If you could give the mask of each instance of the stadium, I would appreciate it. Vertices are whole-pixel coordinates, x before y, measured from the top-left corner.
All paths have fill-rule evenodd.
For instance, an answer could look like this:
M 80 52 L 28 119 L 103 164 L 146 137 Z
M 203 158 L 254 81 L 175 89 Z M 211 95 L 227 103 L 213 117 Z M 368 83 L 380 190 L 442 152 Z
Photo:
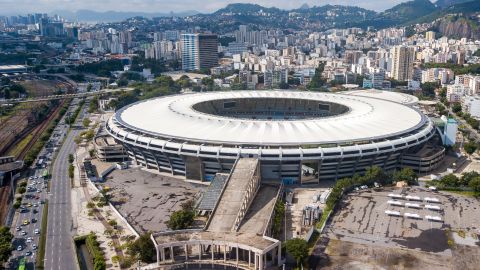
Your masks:
M 364 172 L 366 168 L 375 165 L 389 171 L 404 167 L 410 167 L 421 173 L 429 172 L 437 166 L 444 156 L 444 149 L 439 142 L 435 126 L 431 120 L 412 106 L 412 99 L 390 94 L 382 95 L 363 92 L 341 94 L 295 91 L 235 91 L 186 94 L 162 97 L 138 102 L 118 110 L 107 122 L 106 130 L 118 142 L 122 144 L 134 162 L 148 168 L 194 180 L 211 181 L 217 173 L 228 173 L 237 159 L 243 157 L 258 158 L 262 180 L 282 180 L 285 184 L 302 183 L 311 183 L 327 180 L 333 180 Z M 402 104 L 403 99 L 408 105 Z

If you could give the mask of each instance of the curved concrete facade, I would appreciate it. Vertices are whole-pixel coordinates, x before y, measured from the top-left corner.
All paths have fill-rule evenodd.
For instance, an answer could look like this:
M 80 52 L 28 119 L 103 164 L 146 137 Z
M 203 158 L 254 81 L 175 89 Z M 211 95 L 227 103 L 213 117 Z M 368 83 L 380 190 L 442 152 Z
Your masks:
M 210 181 L 217 172 L 229 172 L 238 157 L 253 157 L 260 159 L 262 179 L 280 179 L 286 183 L 305 182 L 336 179 L 363 172 L 368 167 L 376 165 L 388 171 L 401 167 L 403 156 L 419 149 L 436 134 L 433 123 L 419 111 L 399 103 L 372 98 L 335 94 L 292 91 L 240 91 L 170 96 L 139 102 L 121 109 L 108 121 L 106 128 L 109 134 L 125 147 L 130 157 L 137 163 L 150 168 L 203 181 Z

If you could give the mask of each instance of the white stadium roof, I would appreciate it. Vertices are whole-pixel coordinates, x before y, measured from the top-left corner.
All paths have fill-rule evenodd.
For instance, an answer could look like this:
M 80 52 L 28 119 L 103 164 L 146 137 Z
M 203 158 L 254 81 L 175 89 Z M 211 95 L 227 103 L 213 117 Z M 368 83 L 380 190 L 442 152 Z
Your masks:
M 410 107 L 397 103 L 380 99 L 351 95 L 311 92 L 289 91 L 233 91 L 229 92 L 215 92 L 169 96 L 147 100 L 130 105 L 118 111 L 115 117 L 122 125 L 138 131 L 162 137 L 188 141 L 203 142 L 210 142 L 222 144 L 296 145 L 321 144 L 361 141 L 404 134 L 419 127 L 425 123 L 426 119 L 421 113 Z M 280 98 L 303 99 L 336 103 L 349 107 L 349 111 L 343 114 L 328 117 L 297 120 L 258 120 L 234 118 L 203 113 L 192 109 L 193 105 L 205 101 L 223 99 L 237 99 L 240 98 Z
M 415 96 L 403 93 L 390 91 L 387 91 L 372 89 L 370 90 L 356 90 L 344 92 L 343 93 L 356 96 L 361 96 L 375 98 L 390 101 L 407 105 L 414 105 L 418 103 L 419 99 Z

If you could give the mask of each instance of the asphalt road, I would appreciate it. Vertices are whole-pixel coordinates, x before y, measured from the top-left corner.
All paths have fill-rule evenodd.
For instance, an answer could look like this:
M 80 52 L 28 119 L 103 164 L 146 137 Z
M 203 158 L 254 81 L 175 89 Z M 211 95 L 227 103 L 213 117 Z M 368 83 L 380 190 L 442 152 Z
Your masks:
M 478 131 L 474 129 L 462 118 L 456 115 L 450 108 L 446 107 L 446 108 L 450 113 L 450 115 L 454 116 L 457 121 L 464 125 L 465 129 L 468 131 L 475 141 L 480 142 L 480 135 Z
M 46 246 L 45 260 L 44 265 L 47 270 L 54 269 L 58 270 L 71 269 L 77 269 L 76 258 L 74 254 L 74 248 L 72 236 L 71 197 L 71 183 L 68 174 L 68 158 L 69 154 L 74 154 L 75 148 L 74 138 L 79 135 L 82 129 L 73 128 L 68 134 L 52 166 L 52 178 L 50 188 L 48 211 L 48 220 Z M 83 109 L 79 114 L 77 123 L 81 123 L 87 107 L 85 105 Z M 65 133 L 68 132 L 68 128 L 66 128 Z
M 28 269 L 34 269 L 34 265 L 37 258 L 38 247 L 39 243 L 40 233 L 34 234 L 37 228 L 41 233 L 42 215 L 44 207 L 43 201 L 49 199 L 51 194 L 47 194 L 46 187 L 49 179 L 43 179 L 43 172 L 48 169 L 49 164 L 54 156 L 55 148 L 60 145 L 68 131 L 68 126 L 64 126 L 64 120 L 63 118 L 55 128 L 53 133 L 46 145 L 41 151 L 30 171 L 30 175 L 27 179 L 27 186 L 31 188 L 23 195 L 22 206 L 25 209 L 19 213 L 12 229 L 14 232 L 15 237 L 13 241 L 13 245 L 15 249 L 10 259 L 11 264 L 9 268 L 17 269 L 19 260 L 24 257 L 26 260 L 26 265 Z M 75 110 L 76 106 L 70 106 L 67 114 L 71 113 Z M 38 160 L 42 160 L 40 166 Z M 76 105 L 77 101 L 71 105 Z M 28 220 L 28 224 L 23 223 Z

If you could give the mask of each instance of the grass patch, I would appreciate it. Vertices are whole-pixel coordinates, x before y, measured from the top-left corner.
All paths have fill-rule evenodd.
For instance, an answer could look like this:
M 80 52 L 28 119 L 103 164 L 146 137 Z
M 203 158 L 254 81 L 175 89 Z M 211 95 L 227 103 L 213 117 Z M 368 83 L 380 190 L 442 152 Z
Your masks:
M 327 220 L 329 216 L 332 211 L 333 210 L 327 210 L 323 212 L 322 211 L 322 215 L 319 221 L 317 222 L 316 227 L 317 229 L 321 229 L 322 228 L 324 224 Z
M 33 134 L 29 133 L 31 134 L 29 134 L 17 144 L 15 146 L 11 151 L 9 151 L 8 155 L 14 156 L 17 157 L 20 153 L 27 145 L 32 139 L 33 138 Z
M 42 216 L 42 220 L 40 237 L 39 244 L 38 252 L 37 254 L 36 269 L 44 269 L 44 262 L 46 246 L 47 225 L 48 219 L 48 200 L 46 200 L 44 206 Z
M 71 100 L 67 100 L 67 102 L 60 109 L 57 114 L 54 118 L 48 125 L 46 129 L 42 133 L 39 140 L 36 141 L 33 146 L 27 153 L 24 159 L 25 165 L 28 166 L 32 165 L 34 161 L 37 157 L 40 152 L 43 148 L 46 142 L 51 136 L 55 127 L 59 124 L 58 123 L 63 116 L 66 112 Z
M 455 194 L 471 197 L 475 197 L 479 195 L 477 194 L 473 191 L 465 191 L 449 190 L 442 190 L 442 192 L 454 193 Z
M 314 247 L 315 247 L 318 240 L 320 236 L 320 233 L 316 230 L 314 230 L 308 242 L 308 247 L 309 253 L 310 255 L 313 251 Z

